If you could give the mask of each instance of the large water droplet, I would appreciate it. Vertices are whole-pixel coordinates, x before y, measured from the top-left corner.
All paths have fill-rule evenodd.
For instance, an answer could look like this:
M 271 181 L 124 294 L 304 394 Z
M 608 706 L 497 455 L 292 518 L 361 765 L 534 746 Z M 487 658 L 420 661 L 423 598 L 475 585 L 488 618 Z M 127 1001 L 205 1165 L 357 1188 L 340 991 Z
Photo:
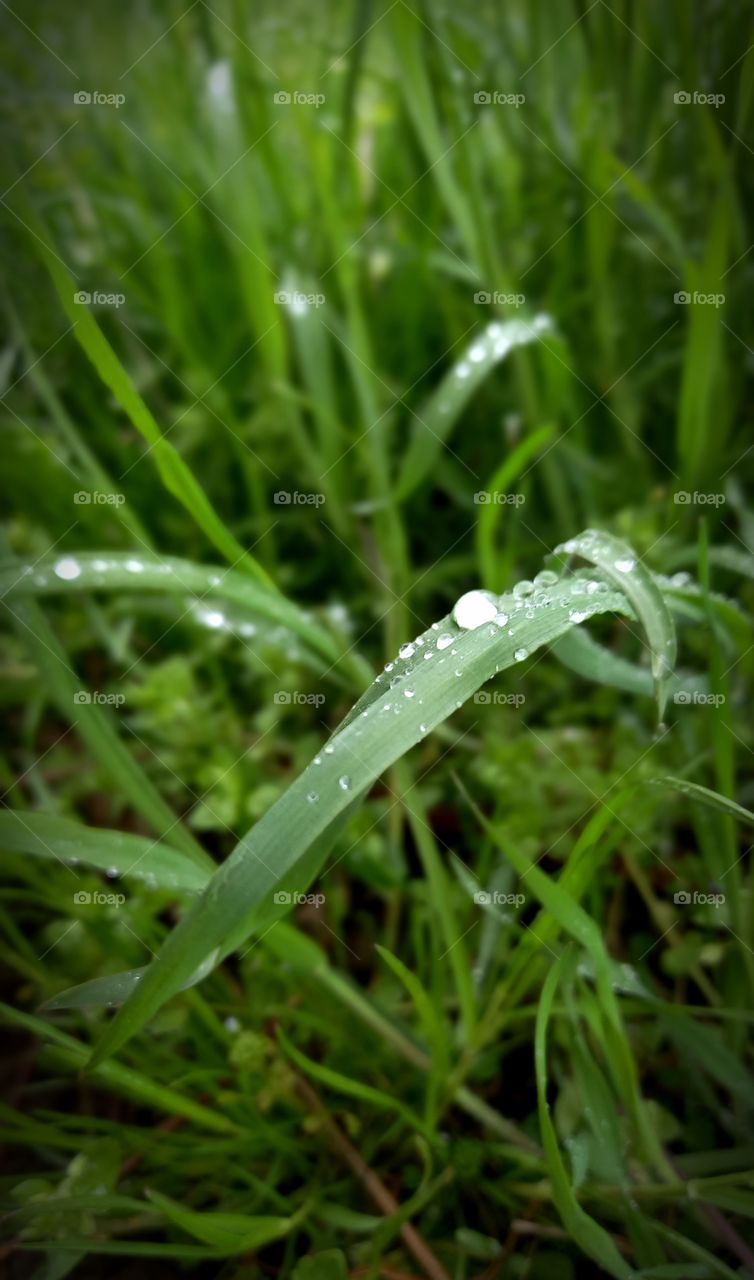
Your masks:
M 81 567 L 79 563 L 75 558 L 69 557 L 65 557 L 56 563 L 54 569 L 55 574 L 60 578 L 64 580 L 72 580 L 78 577 L 81 572 Z
M 618 558 L 614 563 L 614 566 L 616 570 L 622 573 L 629 573 L 636 567 L 636 560 L 632 557 Z
M 525 660 L 528 656 L 528 651 L 524 646 L 515 650 L 514 655 L 515 661 L 519 662 Z
M 404 660 L 407 660 L 412 657 L 415 651 L 413 643 L 404 643 L 399 650 L 399 657 Z
M 448 633 L 443 633 L 437 638 L 436 646 L 438 650 L 443 650 L 453 644 L 453 637 Z
M 455 623 L 463 630 L 474 630 L 495 618 L 498 610 L 497 598 L 489 592 L 481 590 L 474 590 L 464 594 L 455 604 L 452 613 Z
M 338 780 L 338 784 L 341 790 L 346 791 L 350 789 L 351 785 L 351 781 L 349 775 L 342 775 Z

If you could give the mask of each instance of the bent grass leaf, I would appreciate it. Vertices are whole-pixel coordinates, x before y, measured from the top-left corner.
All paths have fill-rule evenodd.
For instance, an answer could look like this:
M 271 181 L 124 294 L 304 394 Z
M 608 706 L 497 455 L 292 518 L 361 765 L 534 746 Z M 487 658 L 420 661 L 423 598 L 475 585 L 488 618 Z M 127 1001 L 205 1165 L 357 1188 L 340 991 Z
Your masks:
M 606 585 L 603 591 L 588 594 L 584 580 L 574 574 L 531 596 L 518 591 L 496 598 L 478 591 L 458 602 L 452 613 L 403 650 L 390 688 L 378 677 L 323 750 L 241 841 L 211 881 L 201 898 L 173 931 L 136 990 L 109 1025 L 92 1059 L 96 1064 L 115 1051 L 185 984 L 206 958 L 214 954 L 218 962 L 238 946 L 254 925 L 255 913 L 270 903 L 283 877 L 295 876 L 298 864 L 315 842 L 328 843 L 332 823 L 392 764 L 454 712 L 489 679 L 594 615 L 609 611 L 635 616 L 625 594 Z
M 271 1216 L 251 1216 L 211 1211 L 201 1212 L 190 1210 L 156 1190 L 147 1189 L 148 1198 L 169 1220 L 195 1239 L 224 1252 L 229 1256 L 260 1248 L 287 1235 L 300 1219 L 301 1213 L 287 1218 Z
M 652 659 L 652 671 L 655 681 L 659 717 L 661 720 L 667 696 L 667 687 L 676 660 L 676 640 L 674 623 L 668 606 L 658 585 L 627 543 L 601 531 L 589 529 L 556 548 L 555 555 L 578 556 L 594 564 L 613 586 L 624 593 L 633 606 L 645 629 Z
M 91 828 L 69 819 L 44 813 L 3 809 L 0 813 L 0 845 L 8 851 L 71 863 L 77 863 L 145 881 L 149 886 L 192 893 L 200 892 L 210 880 L 211 868 L 203 870 L 181 852 L 155 840 L 114 830 Z
M 537 340 L 553 326 L 547 315 L 537 315 L 531 321 L 518 318 L 492 322 L 468 346 L 462 358 L 453 365 L 414 419 L 413 435 L 405 453 L 397 485 L 397 497 L 399 501 L 407 497 L 430 471 L 439 452 L 470 399 L 497 364 L 515 349 Z
M 637 1274 L 621 1257 L 612 1238 L 579 1204 L 570 1183 L 560 1151 L 547 1097 L 547 1032 L 555 994 L 567 966 L 572 967 L 572 958 L 566 954 L 553 965 L 545 982 L 537 1012 L 535 1036 L 535 1065 L 540 1127 L 552 1186 L 553 1198 L 565 1228 L 586 1254 L 601 1265 L 615 1280 L 634 1280 Z
M 150 451 L 165 486 L 183 505 L 212 543 L 231 564 L 241 563 L 255 577 L 272 591 L 277 590 L 272 580 L 256 559 L 247 552 L 229 531 L 215 510 L 185 460 L 163 434 L 149 409 L 137 390 L 130 376 L 102 332 L 89 307 L 75 304 L 76 283 L 47 243 L 42 235 L 36 238 L 40 253 L 52 279 L 61 302 L 74 328 L 75 337 L 103 382 L 110 390 L 130 420 L 150 446 Z

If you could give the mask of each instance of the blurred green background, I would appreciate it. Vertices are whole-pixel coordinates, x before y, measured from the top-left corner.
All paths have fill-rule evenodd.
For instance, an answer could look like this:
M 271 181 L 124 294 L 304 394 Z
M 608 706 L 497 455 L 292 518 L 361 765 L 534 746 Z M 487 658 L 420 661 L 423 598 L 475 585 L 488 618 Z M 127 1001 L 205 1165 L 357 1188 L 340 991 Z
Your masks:
M 1 1111 L 10 1276 L 129 1275 L 133 1266 L 236 1277 L 435 1274 L 556 1280 L 596 1276 L 739 1277 L 754 1275 L 750 1017 L 754 948 L 748 818 L 645 787 L 624 804 L 625 785 L 673 774 L 754 808 L 751 728 L 753 476 L 752 4 L 529 1 L 454 7 L 439 3 L 158 2 L 2 4 L 4 339 L 0 361 L 3 421 L 5 805 L 141 836 L 166 838 L 194 859 L 223 857 L 297 777 L 376 671 L 472 586 L 499 592 L 536 573 L 555 544 L 592 525 L 626 538 L 651 569 L 684 590 L 691 574 L 705 589 L 688 608 L 679 661 L 693 695 L 673 702 L 659 731 L 645 681 L 600 676 L 596 657 L 575 673 L 542 653 L 498 678 L 496 699 L 468 704 L 375 786 L 336 840 L 323 877 L 327 910 L 309 906 L 163 1010 L 106 1077 L 80 1076 L 80 1044 L 97 1038 L 103 1010 L 34 1011 L 67 987 L 145 964 L 177 921 L 175 893 L 130 881 L 127 909 L 92 911 L 72 901 L 69 867 L 10 848 L 0 914 L 6 1013 L 14 1029 L 6 1079 L 15 1109 Z M 619 1038 L 581 952 L 555 1002 L 546 1053 L 560 1165 L 538 1120 L 533 1038 L 544 985 L 565 940 L 532 932 L 536 911 L 482 912 L 473 887 L 517 891 L 505 841 L 555 878 L 576 845 L 588 871 L 577 897 L 606 940 L 628 1033 Z M 297 1051 L 325 1072 L 308 1076 L 337 1126 L 404 1208 L 377 1212 L 311 1096 L 296 1094 Z M 610 617 L 589 631 L 641 674 L 647 664 L 636 627 Z M 725 906 L 673 910 L 676 879 L 692 892 L 726 895 Z M 647 1103 L 643 1123 L 626 1111 L 622 1086 L 634 1071 Z M 282 1214 L 277 1242 L 255 1247 L 249 1221 Z M 256 616 L 250 589 L 281 592 L 280 616 Z M 504 842 L 490 838 L 457 786 L 458 774 Z M 105 711 L 72 708 L 71 688 L 99 691 Z M 156 589 L 168 557 L 181 558 L 180 589 Z M 669 1163 L 652 1168 L 641 1126 L 654 1129 Z M 408 1220 L 434 1259 L 424 1265 L 402 1229 Z M 218 1212 L 247 1218 L 245 1226 L 196 1222 Z M 88 872 L 88 891 L 118 884 Z

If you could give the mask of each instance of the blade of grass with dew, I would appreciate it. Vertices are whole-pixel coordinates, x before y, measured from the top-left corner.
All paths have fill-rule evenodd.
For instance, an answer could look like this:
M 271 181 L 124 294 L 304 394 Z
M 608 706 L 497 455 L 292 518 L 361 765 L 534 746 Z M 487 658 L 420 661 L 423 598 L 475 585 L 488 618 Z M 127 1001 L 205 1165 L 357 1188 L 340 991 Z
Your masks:
M 586 1254 L 593 1259 L 617 1280 L 634 1280 L 636 1273 L 621 1257 L 612 1238 L 579 1204 L 572 1189 L 560 1151 L 547 1097 L 547 1032 L 555 994 L 561 981 L 573 967 L 573 957 L 566 954 L 555 963 L 549 973 L 540 998 L 536 1021 L 535 1040 L 535 1066 L 540 1126 L 552 1188 L 553 1198 L 565 1228 Z
M 330 664 L 338 664 L 342 659 L 358 672 L 357 678 L 362 684 L 371 672 L 367 665 L 345 655 L 330 634 L 279 592 L 273 592 L 237 571 L 209 565 L 198 565 L 193 562 L 173 557 L 154 558 L 139 554 L 104 551 L 100 553 L 68 553 L 64 556 L 40 560 L 33 566 L 7 562 L 0 563 L 0 591 L 9 598 L 84 590 L 168 592 L 193 594 L 201 599 L 225 599 L 244 608 L 251 615 L 282 626 L 296 635 L 316 654 Z M 61 577 L 57 569 L 63 559 L 69 566 L 69 577 Z
M 0 811 L 0 845 L 8 851 L 70 863 L 77 863 L 141 880 L 154 887 L 196 893 L 205 887 L 211 875 L 212 864 L 209 860 L 205 870 L 189 859 L 184 853 L 161 842 L 115 830 L 93 828 L 67 818 L 40 812 L 14 810 L 3 807 Z
M 404 455 L 397 481 L 397 500 L 405 500 L 430 472 L 437 456 L 473 395 L 498 364 L 517 348 L 536 341 L 551 328 L 552 321 L 546 315 L 538 315 L 529 321 L 517 318 L 491 322 L 467 347 L 462 357 L 450 369 L 415 417 L 412 436 Z
M 578 594 L 578 613 L 574 608 L 574 583 L 583 590 L 583 580 L 565 578 L 543 593 L 535 608 L 525 609 L 525 601 L 513 594 L 495 598 L 481 592 L 468 593 L 455 605 L 453 614 L 426 633 L 432 640 L 408 646 L 400 659 L 399 688 L 386 690 L 375 680 L 371 704 L 341 728 L 328 745 L 247 834 L 213 878 L 201 899 L 172 933 L 145 978 L 106 1030 L 93 1058 L 98 1062 L 121 1046 L 182 985 L 214 949 L 219 958 L 240 942 L 256 905 L 272 895 L 281 876 L 291 871 L 315 839 L 325 838 L 329 827 L 355 796 L 366 792 L 380 774 L 458 708 L 487 680 L 592 615 L 612 610 L 635 616 L 626 595 L 607 586 L 604 593 Z M 425 650 L 435 661 L 422 660 Z
M 659 719 L 662 720 L 667 694 L 667 686 L 676 658 L 676 640 L 673 620 L 662 592 L 647 569 L 642 565 L 629 545 L 621 540 L 597 530 L 588 530 L 556 548 L 555 557 L 564 554 L 580 556 L 595 565 L 613 586 L 625 591 L 645 629 L 652 657 L 652 671 L 655 681 Z
M 254 557 L 242 547 L 218 515 L 184 459 L 163 434 L 128 373 L 99 327 L 89 307 L 77 305 L 75 301 L 76 283 L 44 240 L 40 239 L 42 257 L 55 285 L 59 298 L 74 328 L 75 336 L 103 382 L 111 391 L 133 424 L 148 443 L 159 473 L 166 487 L 183 505 L 211 542 L 232 565 L 240 564 L 272 591 L 277 590 L 272 580 Z

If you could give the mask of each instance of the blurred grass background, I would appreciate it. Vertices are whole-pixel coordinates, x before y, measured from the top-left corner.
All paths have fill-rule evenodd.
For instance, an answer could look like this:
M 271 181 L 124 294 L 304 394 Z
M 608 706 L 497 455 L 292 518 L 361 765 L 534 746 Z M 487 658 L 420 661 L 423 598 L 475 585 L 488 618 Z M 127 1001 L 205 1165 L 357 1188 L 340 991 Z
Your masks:
M 467 11 L 442 4 L 138 3 L 119 8 L 84 3 L 69 12 L 36 1 L 3 9 L 5 340 L 0 364 L 8 547 L 24 563 L 80 553 L 175 556 L 270 584 L 316 619 L 345 662 L 316 657 L 287 629 L 207 606 L 208 577 L 185 593 L 76 590 L 42 600 L 46 624 L 11 604 L 4 647 L 5 804 L 157 836 L 180 814 L 183 849 L 222 857 L 300 772 L 375 670 L 472 585 L 499 590 L 535 573 L 553 544 L 590 524 L 625 536 L 658 573 L 692 572 L 737 602 L 725 624 L 689 627 L 681 657 L 726 702 L 674 707 L 658 733 L 650 700 L 586 680 L 539 656 L 499 684 L 525 703 L 468 706 L 377 786 L 337 840 L 326 876 L 327 912 L 300 908 L 297 934 L 278 932 L 169 1006 L 121 1059 L 139 1080 L 76 1078 L 74 1045 L 15 1040 L 8 1075 L 17 1111 L 3 1111 L 11 1275 L 128 1274 L 132 1254 L 169 1273 L 183 1263 L 217 1276 L 291 1274 L 303 1256 L 340 1249 L 323 1274 L 407 1274 L 420 1265 L 400 1231 L 406 1217 L 453 1277 L 751 1276 L 751 982 L 754 939 L 747 824 L 647 788 L 618 803 L 628 781 L 683 774 L 752 808 L 751 732 L 752 392 L 752 7 L 747 3 L 480 3 Z M 455 772 L 520 853 L 556 874 L 591 823 L 582 904 L 607 937 L 636 1071 L 670 1165 L 660 1177 L 620 1101 L 621 1062 L 584 962 L 567 973 L 552 1014 L 547 1053 L 553 1115 L 574 1196 L 611 1236 L 628 1273 L 586 1259 L 589 1229 L 562 1214 L 555 1166 L 537 1119 L 533 1020 L 556 951 L 531 943 L 532 905 L 513 920 L 477 910 L 467 881 L 515 892 L 513 867 L 458 793 Z M 70 985 L 146 963 L 176 918 L 171 894 L 131 889 L 125 912 L 77 910 L 65 866 L 12 855 L 0 905 L 7 999 L 28 1011 Z M 313 1081 L 342 1131 L 404 1208 L 379 1218 L 312 1099 L 302 1103 L 277 1027 L 310 1059 L 339 1074 Z M 236 1223 L 230 1262 L 217 1262 L 217 1241 L 142 1196 L 147 1186 L 190 1209 L 303 1216 L 258 1255 Z M 70 725 L 49 658 L 55 644 L 85 686 L 123 696 L 116 718 L 122 758 Z M 727 893 L 725 910 L 673 911 L 674 875 L 689 889 Z M 621 657 L 641 658 L 633 628 L 611 620 L 594 629 Z M 95 1035 L 103 1014 L 70 1012 L 45 1019 L 71 1035 Z M 117 391 L 125 369 L 172 453 Z M 95 369 L 85 315 L 94 315 L 117 358 Z M 179 1099 L 194 1099 L 231 1127 L 210 1137 Z M 464 1080 L 496 1117 L 450 1106 Z M 474 1031 L 459 1016 L 459 974 L 473 987 Z M 448 955 L 436 902 L 452 914 L 460 942 Z M 78 492 L 122 494 L 122 505 L 75 502 Z M 505 356 L 511 324 L 540 325 Z M 77 290 L 118 298 L 91 308 L 73 301 Z M 517 502 L 480 505 L 474 495 L 501 489 Z M 677 294 L 724 296 L 722 305 L 676 302 Z M 122 103 L 76 102 L 80 94 L 122 95 Z M 430 1073 L 411 1062 L 412 1045 L 433 1057 Z M 400 964 L 421 983 L 434 1019 L 426 1011 Z M 280 493 L 316 495 L 318 503 L 275 500 Z

